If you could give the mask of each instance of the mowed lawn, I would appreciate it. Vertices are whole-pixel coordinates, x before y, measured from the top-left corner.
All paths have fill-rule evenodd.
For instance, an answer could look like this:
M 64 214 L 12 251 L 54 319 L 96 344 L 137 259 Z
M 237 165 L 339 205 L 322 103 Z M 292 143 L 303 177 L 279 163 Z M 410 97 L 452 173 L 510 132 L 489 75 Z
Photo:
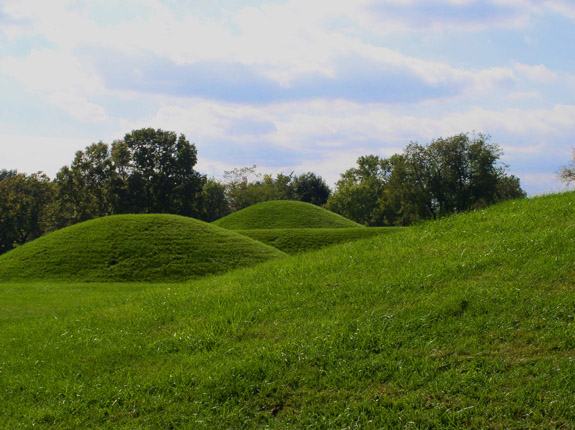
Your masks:
M 340 215 L 312 204 L 298 201 L 279 200 L 277 201 L 268 201 L 255 204 L 212 222 L 212 224 L 226 229 L 233 230 L 307 228 L 363 228 L 363 226 Z
M 76 224 L 48 234 L 0 256 L 0 281 L 42 280 L 63 281 L 116 281 L 120 282 L 133 281 L 161 282 L 170 281 L 184 281 L 213 274 L 220 274 L 239 267 L 249 266 L 274 258 L 280 258 L 285 255 L 276 249 L 237 233 L 188 217 L 162 214 L 139 215 L 108 216 Z
M 354 242 L 274 260 L 206 279 L 168 284 L 6 282 L 0 285 L 0 428 L 296 428 L 569 428 L 575 426 L 575 193 L 565 193 L 512 202 Z
M 337 244 L 344 243 L 399 231 L 401 227 L 359 227 L 355 228 L 297 228 L 233 230 L 236 232 L 273 247 L 288 254 L 295 254 L 319 249 Z

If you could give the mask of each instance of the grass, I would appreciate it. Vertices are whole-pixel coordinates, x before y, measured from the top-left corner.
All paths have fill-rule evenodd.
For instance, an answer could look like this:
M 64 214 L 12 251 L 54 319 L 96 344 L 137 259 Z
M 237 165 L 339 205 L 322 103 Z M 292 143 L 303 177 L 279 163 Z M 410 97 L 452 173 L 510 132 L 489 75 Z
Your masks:
M 363 226 L 332 212 L 309 203 L 294 201 L 283 201 L 269 201 L 256 204 L 231 214 L 212 223 L 217 226 L 232 230 L 273 229 L 298 228 L 355 228 Z
M 273 248 L 238 234 L 194 219 L 170 215 L 118 215 L 88 221 L 54 232 L 0 256 L 0 281 L 13 280 L 125 281 L 180 281 L 224 272 L 282 256 L 282 253 Z
M 378 235 L 387 234 L 398 230 L 398 228 L 392 227 L 374 227 L 370 228 L 361 227 L 357 228 L 333 228 L 267 229 L 236 230 L 236 232 L 276 248 L 288 254 L 295 254 L 320 249 L 327 246 L 368 238 Z
M 575 290 L 575 193 L 567 193 L 505 203 L 482 211 L 449 218 L 384 235 L 271 261 L 256 266 L 186 283 L 154 284 L 0 283 L 0 428 L 275 428 L 571 428 L 575 422 Z

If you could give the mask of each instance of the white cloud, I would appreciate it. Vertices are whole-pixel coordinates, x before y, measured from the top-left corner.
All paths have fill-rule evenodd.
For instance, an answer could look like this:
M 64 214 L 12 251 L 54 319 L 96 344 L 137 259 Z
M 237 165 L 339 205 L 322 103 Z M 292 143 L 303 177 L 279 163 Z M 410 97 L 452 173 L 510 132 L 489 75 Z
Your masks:
M 558 180 L 556 173 L 539 173 L 523 172 L 518 175 L 520 178 L 522 188 L 532 190 L 529 194 L 530 196 L 541 194 L 545 194 L 559 192 L 565 189 L 564 185 Z
M 534 65 L 533 66 L 514 62 L 513 66 L 515 70 L 529 79 L 536 82 L 547 83 L 553 83 L 559 81 L 559 75 L 548 68 L 544 64 Z
M 536 2 L 531 0 L 489 0 L 485 1 L 469 0 L 428 0 L 424 1 L 394 0 L 372 0 L 365 7 L 362 15 L 362 21 L 375 33 L 387 34 L 399 32 L 443 32 L 447 31 L 474 32 L 496 27 L 509 28 L 521 28 L 530 23 L 532 15 L 540 9 Z
M 224 139 L 230 142 L 240 142 L 246 140 L 252 141 L 266 139 L 266 130 L 271 127 L 258 127 L 258 125 L 267 124 L 273 125 L 273 116 L 268 113 L 266 109 L 252 107 L 245 105 L 221 103 L 200 99 L 183 100 L 171 98 L 173 99 L 165 99 L 165 105 L 160 107 L 154 115 L 137 121 L 124 124 L 126 128 L 135 129 L 149 126 L 182 132 L 199 142 L 220 139 Z M 238 130 L 238 126 L 246 123 L 255 124 L 253 131 L 248 127 L 243 130 Z M 236 134 L 230 133 L 230 129 L 236 130 Z
M 218 2 L 216 14 L 201 13 L 205 5 L 171 8 L 176 3 L 159 0 L 139 0 L 144 12 L 107 22 L 97 19 L 91 6 L 105 4 L 121 7 L 108 0 L 54 0 L 46 3 L 35 0 L 2 0 L 2 12 L 12 20 L 0 29 L 11 44 L 21 37 L 40 37 L 50 48 L 0 58 L 0 72 L 22 83 L 29 90 L 81 122 L 108 121 L 122 126 L 115 138 L 132 129 L 151 126 L 182 132 L 199 145 L 201 160 L 204 149 L 211 151 L 205 165 L 212 171 L 232 168 L 231 148 L 247 159 L 259 149 L 278 152 L 278 161 L 267 167 L 315 171 L 333 180 L 365 153 L 388 155 L 400 151 L 411 139 L 426 142 L 433 138 L 476 130 L 526 141 L 509 147 L 511 155 L 535 156 L 546 148 L 538 145 L 543 137 L 565 139 L 575 133 L 575 110 L 565 95 L 546 100 L 546 84 L 565 87 L 564 95 L 575 89 L 575 77 L 559 68 L 551 70 L 547 64 L 514 62 L 509 64 L 476 62 L 487 66 L 464 66 L 462 62 L 401 50 L 400 44 L 387 45 L 388 35 L 398 38 L 413 31 L 416 37 L 432 30 L 459 32 L 521 27 L 556 13 L 575 18 L 573 0 L 490 0 L 483 2 L 476 0 L 287 0 L 282 3 L 248 2 L 253 6 L 223 9 L 227 2 Z M 148 88 L 158 81 L 142 79 L 141 87 L 125 85 L 131 77 L 137 77 L 137 60 L 120 62 L 129 57 L 139 59 L 159 77 L 157 88 Z M 131 103 L 146 105 L 155 112 L 137 117 L 112 105 L 118 99 Z M 205 65 L 209 79 L 212 64 L 232 65 L 210 80 L 203 81 L 192 73 L 192 65 Z M 197 79 L 202 90 L 210 84 L 220 92 L 181 92 L 192 79 Z M 260 90 L 261 98 L 241 99 L 252 89 Z M 511 108 L 504 104 L 520 105 L 520 101 L 529 101 L 531 109 Z M 107 59 L 108 76 L 98 67 L 100 59 Z M 401 95 L 413 91 L 413 98 L 387 97 L 394 92 Z M 553 108 L 534 108 L 538 103 L 556 104 Z M 122 75 L 113 87 L 109 76 Z M 215 158 L 219 145 L 221 151 L 225 160 Z M 66 153 L 64 162 L 71 161 L 72 152 Z M 228 88 L 236 97 L 225 98 Z M 46 139 L 46 148 L 57 143 Z M 366 97 L 354 96 L 364 90 Z M 112 110 L 117 119 L 109 121 Z
M 514 91 L 509 93 L 506 97 L 509 100 L 520 101 L 540 99 L 543 95 L 539 92 L 537 91 Z
M 83 137 L 73 138 L 67 137 L 6 134 L 2 133 L 0 136 L 0 142 L 2 142 L 2 165 L 0 168 L 16 169 L 24 173 L 30 173 L 42 171 L 53 177 L 62 166 L 68 165 L 72 162 L 75 152 L 83 149 L 94 141 L 89 138 Z
M 447 117 L 449 122 L 463 124 L 467 124 L 469 130 L 474 128 L 480 130 L 502 130 L 511 133 L 522 135 L 542 134 L 555 135 L 566 135 L 575 131 L 575 106 L 565 105 L 557 105 L 552 109 L 533 109 L 525 110 L 513 108 L 500 111 L 494 111 L 481 108 L 475 108 L 464 114 L 455 114 Z
M 546 7 L 553 12 L 565 17 L 575 20 L 575 2 L 572 0 L 547 0 L 543 2 Z
M 52 104 L 64 110 L 73 118 L 80 121 L 93 122 L 103 121 L 107 119 L 105 108 L 89 101 L 87 97 L 104 92 L 104 88 L 98 76 L 92 72 L 77 58 L 64 52 L 46 49 L 41 51 L 33 51 L 25 58 L 9 58 L 0 59 L 0 69 L 1 73 L 8 75 L 24 84 L 30 92 L 40 95 Z
M 330 30 L 329 21 L 344 16 L 355 26 L 361 26 L 361 10 L 367 4 L 366 0 L 353 2 L 318 0 L 314 2 L 293 0 L 277 5 L 244 8 L 224 19 L 208 20 L 193 14 L 178 14 L 160 1 L 149 0 L 145 2 L 151 12 L 149 18 L 138 17 L 130 21 L 103 27 L 91 19 L 85 7 L 77 6 L 75 2 L 64 0 L 39 4 L 31 0 L 8 0 L 7 12 L 28 22 L 28 30 L 38 33 L 57 46 L 61 55 L 79 55 L 85 47 L 121 50 L 124 54 L 151 53 L 160 58 L 166 58 L 178 65 L 215 61 L 233 62 L 253 67 L 262 75 L 284 86 L 291 86 L 296 79 L 312 74 L 332 78 L 338 73 L 337 66 L 345 58 L 362 58 L 382 67 L 405 69 L 414 73 L 428 84 L 474 82 L 476 88 L 491 88 L 492 83 L 509 77 L 510 71 L 499 68 L 472 71 L 460 70 L 438 62 L 428 61 L 404 55 L 390 49 L 361 42 L 361 38 Z
M 431 105 L 425 114 L 414 115 L 393 112 L 389 107 L 376 104 L 360 104 L 340 100 L 333 102 L 319 100 L 252 107 L 197 100 L 186 104 L 179 101 L 178 105 L 160 108 L 156 115 L 138 123 L 129 124 L 126 129 L 150 126 L 183 132 L 190 140 L 198 144 L 200 158 L 206 153 L 212 154 L 207 157 L 215 160 L 213 153 L 220 152 L 223 164 L 232 164 L 226 154 L 244 150 L 245 146 L 260 142 L 265 145 L 265 151 L 282 153 L 288 151 L 280 164 L 300 170 L 313 170 L 327 177 L 333 178 L 340 174 L 343 163 L 347 163 L 347 168 L 353 164 L 357 156 L 372 153 L 387 156 L 400 152 L 411 140 L 426 143 L 441 136 L 445 137 L 474 130 L 492 134 L 497 141 L 501 140 L 505 151 L 512 159 L 518 155 L 535 156 L 539 153 L 548 153 L 555 140 L 564 141 L 575 133 L 575 106 L 558 105 L 551 109 L 516 109 L 490 110 L 478 107 L 459 112 L 438 113 Z M 238 123 L 263 123 L 272 125 L 260 134 L 234 134 L 229 131 Z M 511 143 L 506 141 L 507 136 L 515 136 Z M 248 153 L 244 164 L 250 164 Z
M 367 153 L 360 149 L 352 148 L 352 149 L 336 151 L 325 151 L 321 153 L 321 157 L 313 160 L 305 161 L 293 167 L 297 174 L 299 174 L 310 171 L 320 175 L 331 187 L 340 179 L 340 175 L 348 169 L 355 166 L 357 158 Z

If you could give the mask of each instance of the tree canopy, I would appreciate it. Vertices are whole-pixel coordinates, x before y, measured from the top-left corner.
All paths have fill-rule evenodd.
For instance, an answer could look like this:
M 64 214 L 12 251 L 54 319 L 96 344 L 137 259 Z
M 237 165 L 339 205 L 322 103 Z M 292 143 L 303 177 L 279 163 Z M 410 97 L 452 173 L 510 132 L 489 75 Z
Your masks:
M 102 142 L 90 145 L 83 151 L 78 151 L 71 165 L 63 167 L 58 173 L 55 180 L 58 185 L 59 201 L 59 217 L 64 225 L 111 214 L 132 213 L 169 213 L 195 217 L 199 217 L 202 211 L 199 202 L 206 178 L 193 169 L 197 162 L 197 151 L 194 145 L 189 143 L 183 134 L 179 135 L 173 132 L 147 128 L 127 133 L 123 139 L 113 142 L 112 146 Z
M 35 174 L 27 175 L 12 171 L 3 170 L 0 174 L 0 253 L 8 251 L 15 247 L 40 236 L 46 231 L 50 215 L 50 204 L 53 198 L 54 189 L 48 177 L 40 172 Z
M 328 199 L 327 208 L 366 225 L 407 225 L 423 219 L 436 218 L 463 211 L 488 205 L 503 200 L 525 196 L 517 178 L 506 174 L 506 166 L 499 162 L 502 152 L 499 146 L 489 142 L 489 137 L 482 134 L 473 135 L 461 134 L 435 140 L 428 145 L 410 143 L 402 153 L 385 159 L 371 154 L 357 159 L 357 166 L 344 172 L 337 184 L 336 192 Z
M 571 161 L 568 166 L 563 166 L 558 173 L 558 178 L 567 186 L 574 182 L 575 182 L 575 150 L 573 150 L 573 156 Z
M 489 137 L 481 134 L 461 134 L 435 140 L 426 146 L 412 141 L 401 154 L 385 158 L 375 155 L 360 156 L 355 166 L 342 173 L 333 193 L 323 178 L 312 172 L 268 174 L 258 172 L 255 165 L 226 171 L 222 180 L 207 177 L 194 169 L 198 160 L 197 149 L 183 134 L 151 128 L 130 131 L 124 137 L 109 144 L 99 141 L 76 153 L 71 163 L 61 168 L 52 181 L 41 172 L 30 175 L 22 174 L 14 170 L 0 170 L 0 254 L 44 234 L 79 222 L 112 214 L 169 213 L 213 221 L 257 203 L 274 200 L 296 200 L 321 206 L 359 223 L 370 226 L 407 225 L 426 219 L 436 218 L 505 200 L 525 196 L 517 177 L 506 174 L 506 166 L 500 162 L 502 152 L 499 146 L 490 142 Z M 561 170 L 559 177 L 567 183 L 575 180 L 575 161 Z
M 304 173 L 296 177 L 293 172 L 288 175 L 280 173 L 275 176 L 270 174 L 262 174 L 256 171 L 257 166 L 253 165 L 249 167 L 238 168 L 225 172 L 224 179 L 228 199 L 232 211 L 240 210 L 257 203 L 273 200 L 296 200 L 310 203 L 320 206 L 326 203 L 331 191 L 329 187 L 322 177 L 310 172 Z

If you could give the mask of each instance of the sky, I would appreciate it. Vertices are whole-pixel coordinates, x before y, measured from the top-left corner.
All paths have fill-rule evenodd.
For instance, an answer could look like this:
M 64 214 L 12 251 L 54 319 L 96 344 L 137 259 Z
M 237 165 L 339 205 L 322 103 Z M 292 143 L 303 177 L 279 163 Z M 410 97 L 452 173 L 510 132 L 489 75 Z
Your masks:
M 198 148 L 198 171 L 217 178 L 233 168 L 255 165 L 263 173 L 317 173 L 331 185 L 363 155 L 374 154 L 384 157 L 399 153 L 411 142 L 425 143 L 462 133 L 485 133 L 502 148 L 508 171 L 520 178 L 522 187 L 532 195 L 561 190 L 555 173 L 570 161 L 575 143 L 575 0 L 121 0 L 0 0 L 0 167 L 27 173 L 43 171 L 52 178 L 61 167 L 70 164 L 76 152 L 97 141 L 110 143 L 135 129 L 150 127 L 182 133 Z

